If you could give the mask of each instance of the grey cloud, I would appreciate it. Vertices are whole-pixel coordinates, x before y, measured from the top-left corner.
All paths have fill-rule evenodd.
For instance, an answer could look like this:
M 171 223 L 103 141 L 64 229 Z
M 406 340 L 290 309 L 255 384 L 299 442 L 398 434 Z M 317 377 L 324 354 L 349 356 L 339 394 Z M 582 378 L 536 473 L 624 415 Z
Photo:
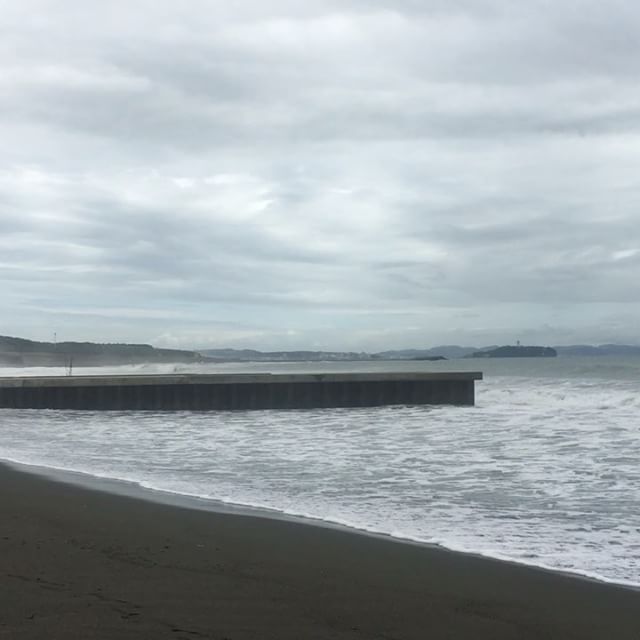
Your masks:
M 191 2 L 188 7 L 171 0 L 83 4 L 33 0 L 2 5 L 0 101 L 0 281 L 6 306 L 2 333 L 19 333 L 24 326 L 37 338 L 59 324 L 85 338 L 159 339 L 173 345 L 215 344 L 390 348 L 418 341 L 472 342 L 524 334 L 541 341 L 634 335 L 640 261 L 637 223 L 640 102 L 635 61 L 640 53 L 640 10 L 632 2 L 462 1 L 454 6 L 441 0 L 275 2 Z
M 35 76 L 53 76 L 28 88 L 6 107 L 9 117 L 24 117 L 25 107 L 35 119 L 116 139 L 201 148 L 216 144 L 263 142 L 273 144 L 274 140 L 354 139 L 410 137 L 536 135 L 637 130 L 639 94 L 630 94 L 625 105 L 611 104 L 598 95 L 558 88 L 559 72 L 573 84 L 612 76 L 612 70 L 599 68 L 603 61 L 618 71 L 635 58 L 628 48 L 613 46 L 612 40 L 582 31 L 578 23 L 603 28 L 604 34 L 619 33 L 619 23 L 600 19 L 596 4 L 579 16 L 558 9 L 555 29 L 569 29 L 564 35 L 549 27 L 547 14 L 528 10 L 505 12 L 501 20 L 461 19 L 457 12 L 441 14 L 452 24 L 429 23 L 430 12 L 414 21 L 410 7 L 396 4 L 397 25 L 385 30 L 386 17 L 367 12 L 368 24 L 344 7 L 342 17 L 353 29 L 338 55 L 320 35 L 331 26 L 316 25 L 317 40 L 293 53 L 275 38 L 263 44 L 267 52 L 281 50 L 274 58 L 264 61 L 264 51 L 241 46 L 224 36 L 231 27 L 235 30 L 252 27 L 248 33 L 259 41 L 270 22 L 224 23 L 208 13 L 211 37 L 185 42 L 182 32 L 158 41 L 145 34 L 141 42 L 114 47 L 111 38 L 98 39 L 90 50 L 80 37 L 78 56 L 65 50 L 58 84 L 54 67 L 44 66 Z M 304 27 L 314 16 L 280 17 L 289 32 Z M 339 55 L 353 55 L 354 63 L 344 64 Z M 384 46 L 375 46 L 376 38 L 384 40 Z M 456 37 L 456 24 L 464 31 Z M 103 83 L 89 80 L 104 76 Z M 317 55 L 307 57 L 316 47 Z

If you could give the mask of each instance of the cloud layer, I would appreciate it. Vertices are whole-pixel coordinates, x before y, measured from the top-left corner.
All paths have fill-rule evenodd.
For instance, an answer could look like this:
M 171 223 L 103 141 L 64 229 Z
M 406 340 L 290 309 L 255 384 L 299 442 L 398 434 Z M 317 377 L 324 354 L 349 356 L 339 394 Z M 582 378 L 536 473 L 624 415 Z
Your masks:
M 459 3 L 361 0 L 194 2 L 166 0 L 96 3 L 27 0 L 19 4 L 0 1 L 0 281 L 3 303 L 0 333 L 30 336 L 139 341 L 178 346 L 247 346 L 269 348 L 379 349 L 450 342 L 639 342 L 640 213 L 640 89 L 636 61 L 640 54 L 640 10 L 631 2 L 468 1 Z

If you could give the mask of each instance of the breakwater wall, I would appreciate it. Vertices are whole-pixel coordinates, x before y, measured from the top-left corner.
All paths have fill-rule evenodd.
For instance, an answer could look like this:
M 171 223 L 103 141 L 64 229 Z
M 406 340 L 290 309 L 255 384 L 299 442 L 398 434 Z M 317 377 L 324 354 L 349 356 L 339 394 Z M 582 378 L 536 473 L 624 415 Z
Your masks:
M 0 378 L 0 408 L 104 410 L 223 410 L 278 409 L 440 404 L 473 405 L 475 396 L 474 383 L 483 376 L 478 372 L 442 373 L 395 373 L 291 374 L 139 375 Z

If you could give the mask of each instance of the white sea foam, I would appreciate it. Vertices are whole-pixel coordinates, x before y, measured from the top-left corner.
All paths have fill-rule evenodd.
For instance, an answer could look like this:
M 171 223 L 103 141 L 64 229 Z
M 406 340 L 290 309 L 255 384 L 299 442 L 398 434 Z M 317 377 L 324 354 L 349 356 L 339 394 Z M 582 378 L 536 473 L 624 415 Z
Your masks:
M 359 409 L 190 413 L 80 412 L 0 410 L 0 457 L 24 463 L 60 468 L 134 482 L 148 488 L 319 519 L 361 529 L 628 584 L 640 584 L 640 383 L 634 375 L 564 377 L 557 368 L 554 375 L 494 375 L 478 385 L 477 407 L 390 407 Z

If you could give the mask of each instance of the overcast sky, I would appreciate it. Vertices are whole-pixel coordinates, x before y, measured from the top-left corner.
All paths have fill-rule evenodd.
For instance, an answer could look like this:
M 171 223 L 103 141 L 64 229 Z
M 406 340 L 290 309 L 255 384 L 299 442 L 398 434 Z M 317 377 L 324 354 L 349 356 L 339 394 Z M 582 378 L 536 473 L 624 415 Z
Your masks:
M 116 0 L 0 1 L 0 333 L 47 340 L 143 341 L 165 346 L 381 350 L 443 344 L 640 342 L 640 4 L 634 1 L 568 0 L 314 0 Z

